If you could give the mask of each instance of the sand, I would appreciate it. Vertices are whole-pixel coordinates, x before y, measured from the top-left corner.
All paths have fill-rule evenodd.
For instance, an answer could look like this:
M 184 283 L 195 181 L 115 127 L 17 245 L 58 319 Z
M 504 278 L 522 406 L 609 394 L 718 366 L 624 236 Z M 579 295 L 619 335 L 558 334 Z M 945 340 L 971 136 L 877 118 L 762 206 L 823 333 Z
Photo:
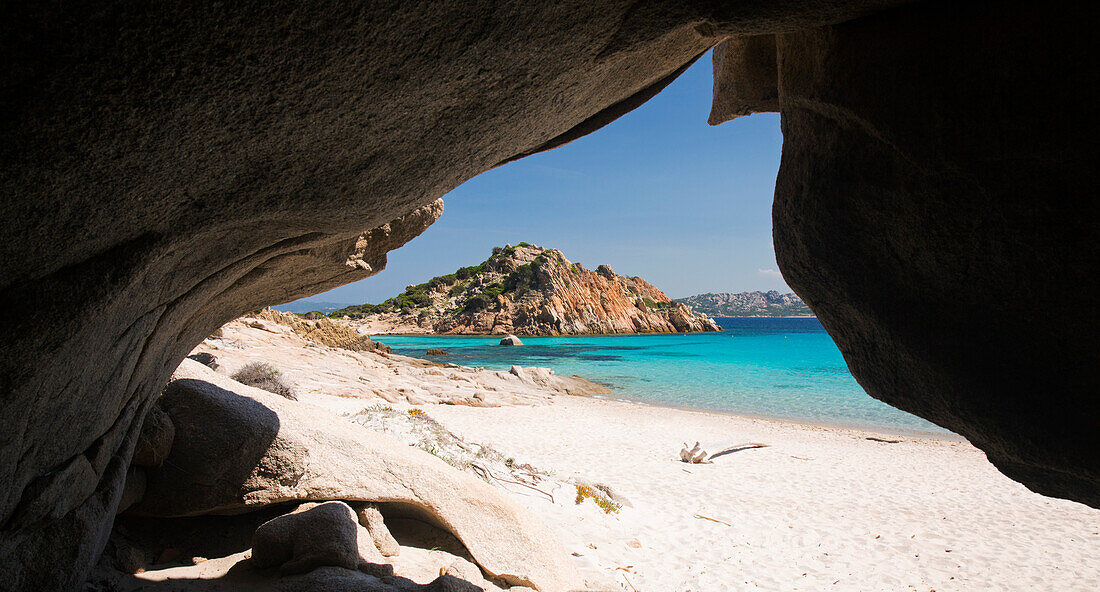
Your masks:
M 216 354 L 227 372 L 253 359 L 273 361 L 298 388 L 302 399 L 351 417 L 364 408 L 391 405 L 398 418 L 414 405 L 466 442 L 489 445 L 516 464 L 527 463 L 549 475 L 536 485 L 554 498 L 527 487 L 494 483 L 544 519 L 574 555 L 573 562 L 592 588 L 648 592 L 718 592 L 728 590 L 972 591 L 977 590 L 1100 590 L 1100 510 L 1035 494 L 999 473 L 978 450 L 960 438 L 889 434 L 776 420 L 659 407 L 568 395 L 506 373 L 449 368 L 408 358 L 338 350 L 305 343 L 279 326 L 258 330 L 238 323 L 225 327 L 223 340 L 209 341 L 198 349 Z M 606 514 L 590 500 L 576 505 L 575 479 L 607 485 L 630 502 L 616 513 Z M 712 464 L 690 465 L 678 461 L 680 448 L 698 441 L 711 453 L 744 443 L 768 444 L 720 455 Z M 475 392 L 492 408 L 438 403 L 449 400 L 470 400 Z M 379 428 L 393 436 L 409 436 L 391 425 Z
M 515 497 L 554 526 L 590 581 L 621 590 L 695 592 L 731 590 L 1086 590 L 1100 590 L 1100 512 L 1077 503 L 1037 495 L 999 473 L 978 450 L 960 438 L 923 438 L 576 397 L 556 397 L 550 405 L 479 408 L 443 405 L 420 406 L 432 417 L 466 440 L 489 444 L 521 461 L 551 472 L 556 481 L 574 476 L 609 485 L 632 504 L 609 516 L 590 501 L 574 504 L 575 490 L 564 485 L 554 492 L 555 503 L 535 492 L 511 491 Z M 770 445 L 721 455 L 712 464 L 688 465 L 677 460 L 682 443 L 699 441 L 711 452 L 751 441 Z

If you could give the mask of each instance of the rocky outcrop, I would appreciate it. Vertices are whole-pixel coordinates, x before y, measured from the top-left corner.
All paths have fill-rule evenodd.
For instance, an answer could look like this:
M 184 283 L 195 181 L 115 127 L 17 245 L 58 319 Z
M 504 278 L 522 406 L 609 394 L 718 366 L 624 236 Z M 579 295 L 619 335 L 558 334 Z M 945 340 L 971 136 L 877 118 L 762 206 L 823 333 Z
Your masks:
M 517 336 L 513 335 L 507 335 L 500 340 L 499 345 L 508 346 L 522 346 L 523 344 L 521 340 Z
M 601 265 L 594 271 L 584 269 L 579 263 L 572 263 L 558 250 L 522 243 L 515 246 L 497 247 L 487 261 L 409 288 L 401 294 L 379 305 L 354 306 L 334 312 L 332 316 L 345 316 L 357 318 L 365 331 L 370 333 L 419 332 L 450 334 L 504 334 L 501 345 L 523 345 L 519 343 L 505 343 L 517 333 L 523 335 L 609 334 L 624 333 L 663 333 L 722 330 L 710 319 L 693 313 L 641 278 L 618 276 L 609 266 Z
M 709 316 L 730 317 L 789 317 L 812 316 L 812 312 L 797 295 L 791 293 L 783 294 L 775 290 L 766 292 L 716 293 L 707 293 L 675 300 L 689 307 L 692 311 Z
M 290 326 L 269 320 L 258 321 L 255 317 L 246 316 L 222 326 L 217 337 L 208 338 L 196 348 L 194 355 L 216 352 L 220 363 L 219 373 L 235 376 L 239 370 L 260 359 L 272 367 L 287 387 L 303 396 L 314 395 L 376 400 L 389 403 L 407 403 L 415 405 L 437 403 L 472 406 L 528 405 L 543 404 L 552 397 L 570 395 L 585 396 L 608 393 L 610 389 L 577 376 L 558 376 L 548 369 L 530 368 L 531 373 L 540 377 L 540 382 L 524 381 L 513 373 L 439 363 L 385 352 L 385 347 L 364 350 L 350 350 L 320 345 L 303 337 Z M 340 325 L 344 321 L 329 321 Z
M 805 299 L 839 347 L 856 379 L 872 396 L 966 436 L 1001 471 L 1038 492 L 1100 506 L 1100 454 L 1087 441 L 1099 430 L 1096 368 L 1100 361 L 1100 317 L 1094 309 L 1099 264 L 1095 206 L 1097 110 L 1074 107 L 1097 104 L 1099 85 L 1071 82 L 1095 79 L 1100 54 L 1089 48 L 1085 32 L 1098 24 L 1095 10 L 1011 2 L 998 4 L 927 2 L 832 26 L 777 36 L 779 98 L 785 142 L 772 213 L 776 256 L 786 282 Z
M 170 456 L 161 467 L 148 469 L 144 499 L 129 511 L 133 516 L 172 517 L 242 513 L 292 501 L 383 502 L 400 507 L 404 512 L 451 532 L 489 576 L 514 585 L 528 585 L 540 590 L 563 591 L 575 587 L 565 562 L 566 552 L 547 533 L 546 527 L 501 493 L 472 476 L 458 471 L 438 458 L 351 423 L 327 411 L 240 384 L 192 360 L 184 360 L 159 401 L 177 428 Z
M 262 321 L 269 321 L 276 324 L 290 327 L 294 333 L 313 343 L 326 346 L 353 351 L 370 351 L 391 352 L 390 348 L 382 344 L 374 342 L 367 336 L 359 333 L 348 325 L 337 323 L 326 317 L 320 317 L 312 319 L 304 318 L 291 313 L 286 313 L 267 308 L 254 315 L 255 319 L 261 320 L 259 328 L 264 328 Z
M 0 321 L 5 350 L 0 359 L 0 585 L 17 589 L 74 589 L 104 545 L 141 419 L 179 360 L 216 327 L 249 310 L 309 295 L 368 276 L 385 265 L 385 253 L 426 228 L 439 209 L 417 210 L 481 171 L 588 134 L 654 96 L 708 48 L 728 37 L 778 35 L 776 61 L 785 146 L 776 194 L 775 241 L 781 270 L 838 341 L 859 381 L 874 395 L 965 434 L 1010 475 L 1038 490 L 1100 505 L 1097 460 L 1087 442 L 1095 430 L 1096 315 L 1080 303 L 1095 301 L 1096 239 L 1091 204 L 1095 174 L 1095 14 L 1084 4 L 922 2 L 843 25 L 847 20 L 908 3 L 901 0 L 754 3 L 634 2 L 505 3 L 479 9 L 435 3 L 327 7 L 213 2 L 125 4 L 17 3 L 3 21 L 2 127 L 0 189 L 7 198 L 0 238 L 0 307 L 9 312 Z

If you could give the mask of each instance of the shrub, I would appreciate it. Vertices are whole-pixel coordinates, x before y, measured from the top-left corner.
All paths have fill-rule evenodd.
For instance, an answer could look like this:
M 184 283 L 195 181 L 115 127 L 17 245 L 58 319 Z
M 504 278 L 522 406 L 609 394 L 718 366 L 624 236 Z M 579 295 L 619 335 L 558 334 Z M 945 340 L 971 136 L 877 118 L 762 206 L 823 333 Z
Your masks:
M 418 416 L 425 415 L 424 411 L 418 408 L 411 408 L 407 410 L 407 413 L 412 416 Z
M 434 289 L 442 285 L 454 283 L 457 279 L 457 274 L 447 274 L 449 275 L 439 276 L 432 279 L 428 282 L 429 288 Z
M 481 273 L 487 268 L 484 262 L 476 266 L 471 266 L 459 268 L 454 274 L 457 280 L 464 280 Z
M 464 292 L 468 289 L 468 284 L 464 283 L 457 283 L 449 289 L 448 294 L 453 297 L 458 295 Z
M 297 400 L 297 396 L 294 390 L 284 382 L 280 371 L 272 365 L 257 361 L 248 363 L 232 375 L 231 378 L 243 384 L 264 390 L 291 400 Z
M 577 495 L 575 501 L 576 504 L 581 504 L 586 498 L 591 499 L 607 514 L 618 513 L 621 507 L 616 503 L 607 499 L 591 487 L 579 485 L 576 486 Z
M 486 309 L 490 306 L 491 302 L 490 298 L 483 294 L 478 294 L 480 295 L 473 296 L 467 299 L 463 308 L 463 312 L 478 312 Z

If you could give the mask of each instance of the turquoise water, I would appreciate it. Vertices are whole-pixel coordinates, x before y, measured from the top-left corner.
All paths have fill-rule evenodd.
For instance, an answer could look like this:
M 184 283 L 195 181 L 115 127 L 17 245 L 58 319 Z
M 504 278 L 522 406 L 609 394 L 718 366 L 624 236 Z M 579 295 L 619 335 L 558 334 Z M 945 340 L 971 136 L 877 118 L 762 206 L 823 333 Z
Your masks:
M 821 422 L 841 425 L 945 433 L 942 428 L 869 397 L 852 377 L 837 347 L 815 318 L 718 318 L 725 332 L 713 333 L 609 336 L 523 337 L 524 347 L 500 347 L 499 337 L 379 336 L 374 339 L 392 347 L 395 353 L 424 358 L 427 348 L 441 348 L 448 352 L 447 363 L 507 370 L 511 365 L 551 367 L 559 375 L 576 374 L 613 388 L 612 397 L 652 404 Z

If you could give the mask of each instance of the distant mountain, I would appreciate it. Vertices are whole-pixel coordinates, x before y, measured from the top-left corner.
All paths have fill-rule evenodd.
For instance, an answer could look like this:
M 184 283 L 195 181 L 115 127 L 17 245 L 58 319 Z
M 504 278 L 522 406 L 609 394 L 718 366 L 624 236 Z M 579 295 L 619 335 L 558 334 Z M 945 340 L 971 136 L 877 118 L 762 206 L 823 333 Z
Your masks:
M 812 312 L 798 296 L 792 293 L 783 294 L 777 291 L 760 292 L 761 291 L 735 293 L 708 293 L 675 300 L 677 302 L 689 306 L 695 313 L 709 316 L 730 317 L 776 317 L 813 316 Z
M 722 330 L 710 319 L 693 313 L 641 278 L 628 278 L 615 274 L 609 266 L 602 265 L 593 271 L 566 259 L 560 251 L 520 242 L 517 246 L 496 247 L 486 261 L 408 288 L 404 292 L 378 305 L 369 304 L 347 307 L 329 315 L 333 317 L 345 316 L 361 320 L 369 333 L 500 334 L 537 335 L 694 332 Z

